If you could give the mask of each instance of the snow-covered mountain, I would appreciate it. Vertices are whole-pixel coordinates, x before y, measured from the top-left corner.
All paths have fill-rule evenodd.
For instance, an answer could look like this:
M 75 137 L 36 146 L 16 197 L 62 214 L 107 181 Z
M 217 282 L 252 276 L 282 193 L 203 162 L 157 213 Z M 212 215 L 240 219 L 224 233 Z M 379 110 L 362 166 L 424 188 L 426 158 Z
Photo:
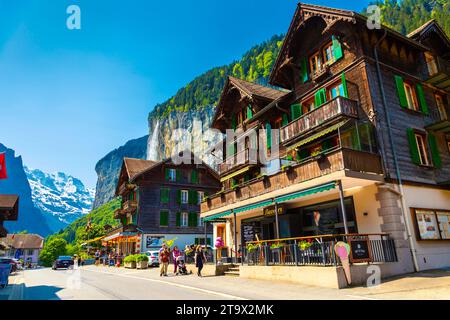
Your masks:
M 60 172 L 52 174 L 49 174 L 37 169 L 31 169 L 24 167 L 32 192 L 32 198 L 35 206 L 41 210 L 47 221 L 47 223 L 52 231 L 56 232 L 63 228 L 80 217 L 90 212 L 94 199 L 95 193 L 95 189 L 86 188 L 82 182 L 78 179 Z

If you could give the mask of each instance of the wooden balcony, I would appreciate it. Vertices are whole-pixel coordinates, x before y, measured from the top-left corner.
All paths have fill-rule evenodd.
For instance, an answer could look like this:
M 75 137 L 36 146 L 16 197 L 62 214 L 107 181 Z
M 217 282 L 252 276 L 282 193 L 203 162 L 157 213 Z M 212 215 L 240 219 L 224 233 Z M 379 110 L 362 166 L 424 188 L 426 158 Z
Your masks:
M 122 203 L 122 210 L 125 212 L 134 212 L 137 208 L 137 201 L 135 200 L 128 200 Z
M 437 87 L 445 90 L 450 91 L 450 62 L 447 61 L 439 57 L 435 57 L 433 61 L 427 63 L 427 68 L 428 74 L 426 82 L 431 84 Z
M 342 97 L 337 97 L 314 110 L 293 121 L 287 125 L 281 128 L 281 143 L 285 145 L 308 133 L 312 130 L 320 126 L 324 126 L 328 124 L 331 124 L 336 120 L 342 117 L 354 118 L 358 118 L 358 103 L 359 102 Z
M 300 183 L 330 174 L 334 172 L 345 170 L 379 174 L 383 173 L 380 156 L 376 154 L 348 149 L 339 149 L 326 153 L 319 159 L 313 158 L 304 162 L 292 166 L 290 170 L 281 171 L 274 175 L 261 178 L 250 181 L 240 186 L 235 190 L 225 190 L 218 194 L 212 196 L 206 201 L 201 204 L 201 213 L 206 212 L 231 204 L 278 190 L 291 185 Z
M 241 151 L 230 157 L 226 160 L 223 163 L 219 164 L 219 173 L 221 176 L 243 167 L 250 165 L 257 165 L 258 161 L 257 160 L 258 155 L 256 150 L 245 149 Z

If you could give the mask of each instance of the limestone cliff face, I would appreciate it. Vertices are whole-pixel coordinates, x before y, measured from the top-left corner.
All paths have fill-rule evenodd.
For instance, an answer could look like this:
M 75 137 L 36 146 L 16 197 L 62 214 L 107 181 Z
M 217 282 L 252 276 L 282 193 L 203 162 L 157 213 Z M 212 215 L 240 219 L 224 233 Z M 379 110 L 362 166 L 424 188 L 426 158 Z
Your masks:
M 118 179 L 119 171 L 124 157 L 146 159 L 148 135 L 137 139 L 129 141 L 124 145 L 112 151 L 103 158 L 99 160 L 95 168 L 98 176 L 95 198 L 93 207 L 95 209 L 104 204 L 105 204 L 114 198 L 115 189 Z

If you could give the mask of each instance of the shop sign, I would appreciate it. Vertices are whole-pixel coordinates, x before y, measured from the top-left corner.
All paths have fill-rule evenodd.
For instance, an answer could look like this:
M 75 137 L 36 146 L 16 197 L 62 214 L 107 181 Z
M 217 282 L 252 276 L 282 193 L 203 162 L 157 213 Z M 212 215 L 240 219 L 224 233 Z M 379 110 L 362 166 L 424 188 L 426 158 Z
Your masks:
M 273 206 L 266 207 L 263 212 L 264 216 L 274 216 L 275 214 L 275 205 L 271 205 Z M 285 210 L 284 206 L 280 205 L 277 206 L 278 215 L 284 214 Z
M 350 259 L 352 263 L 372 262 L 372 257 L 370 248 L 369 239 L 367 238 L 365 239 L 349 239 L 349 244 L 351 248 L 351 252 Z

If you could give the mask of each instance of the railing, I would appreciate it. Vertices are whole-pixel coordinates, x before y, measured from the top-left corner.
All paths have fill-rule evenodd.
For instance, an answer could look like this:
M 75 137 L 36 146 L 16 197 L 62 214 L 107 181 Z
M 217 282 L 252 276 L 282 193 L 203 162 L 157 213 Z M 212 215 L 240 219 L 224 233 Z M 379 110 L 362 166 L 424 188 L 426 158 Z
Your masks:
M 221 175 L 243 165 L 252 164 L 257 164 L 257 154 L 256 150 L 245 149 L 228 158 L 222 163 L 219 166 L 219 174 Z
M 284 265 L 303 266 L 307 265 L 314 266 L 335 266 L 340 265 L 339 259 L 336 255 L 334 249 L 336 243 L 340 241 L 346 242 L 351 239 L 356 240 L 367 239 L 369 243 L 369 248 L 371 259 L 370 263 L 380 263 L 397 262 L 398 260 L 394 240 L 390 239 L 388 234 L 349 234 L 347 235 L 330 235 L 274 240 L 269 241 L 251 242 L 254 246 L 253 250 L 249 250 L 246 246 L 242 248 L 241 263 L 249 265 L 264 265 L 268 266 L 275 265 Z M 274 243 L 281 243 L 277 246 L 273 246 Z
M 128 200 L 124 202 L 123 202 L 122 206 L 122 210 L 126 212 L 129 212 L 135 210 L 137 207 L 137 201 L 135 200 Z
M 358 109 L 357 111 L 358 102 L 339 96 L 314 110 L 293 121 L 287 125 L 281 128 L 281 142 L 284 143 L 288 142 L 294 138 L 336 117 L 341 115 L 356 118 L 358 117 Z

